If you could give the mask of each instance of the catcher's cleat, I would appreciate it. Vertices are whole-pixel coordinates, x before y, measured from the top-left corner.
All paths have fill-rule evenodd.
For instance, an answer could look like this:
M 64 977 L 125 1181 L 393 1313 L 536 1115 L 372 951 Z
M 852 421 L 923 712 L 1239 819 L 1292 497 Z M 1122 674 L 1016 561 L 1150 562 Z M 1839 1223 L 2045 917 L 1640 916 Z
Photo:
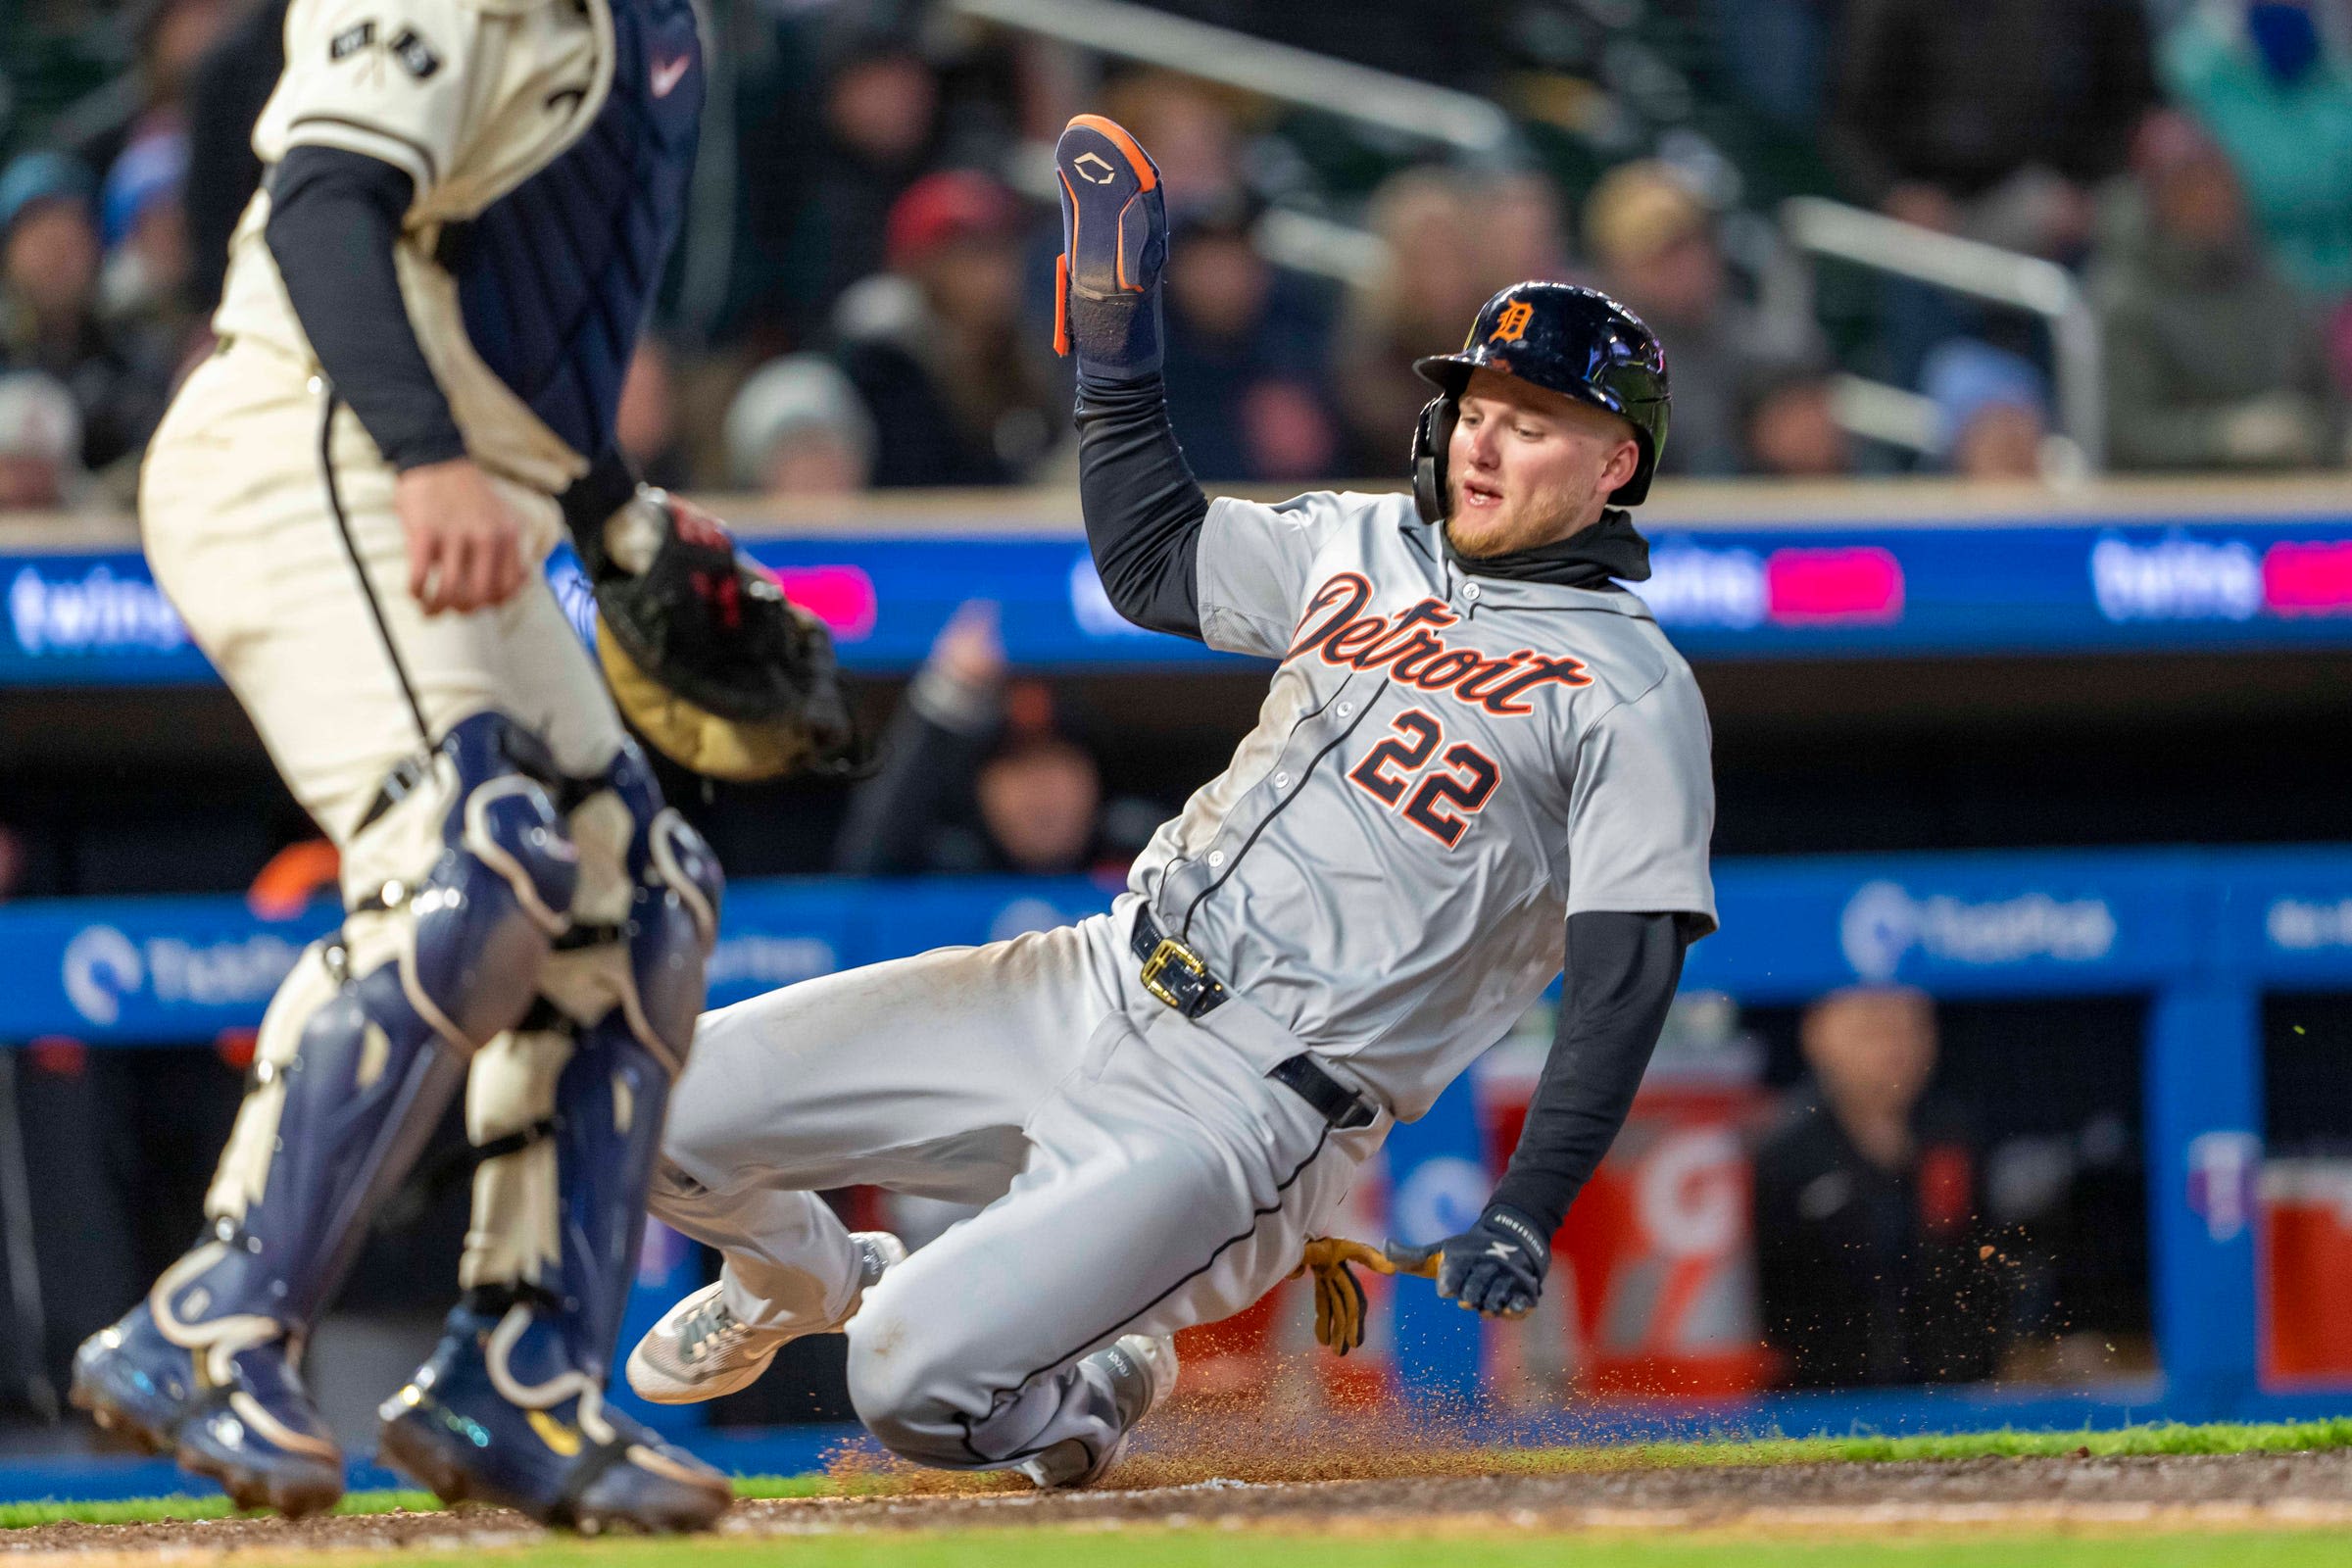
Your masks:
M 222 1346 L 196 1352 L 165 1339 L 144 1301 L 121 1321 L 87 1339 L 76 1353 L 70 1398 L 99 1425 L 150 1452 L 172 1452 L 185 1470 L 217 1480 L 239 1509 L 270 1508 L 296 1518 L 327 1510 L 343 1495 L 344 1458 L 278 1340 L 231 1351 Z
M 632 1391 L 656 1403 L 692 1403 L 718 1397 L 746 1388 L 765 1372 L 780 1347 L 802 1334 L 787 1330 L 760 1330 L 743 1323 L 725 1306 L 722 1283 L 715 1282 L 681 1298 L 639 1342 L 626 1361 L 625 1374 Z M 906 1247 L 889 1233 L 863 1232 L 851 1235 L 860 1256 L 859 1302 L 864 1293 L 906 1256 Z
M 708 1529 L 732 1503 L 728 1478 L 603 1402 L 602 1390 L 574 1371 L 534 1386 L 523 1384 L 512 1368 L 536 1354 L 516 1343 L 532 1331 L 528 1307 L 517 1306 L 502 1317 L 460 1305 L 434 1354 L 405 1387 L 382 1405 L 379 1459 L 427 1487 L 446 1504 L 473 1500 L 511 1507 L 543 1524 L 592 1535 L 617 1528 L 659 1533 Z
M 1077 1439 L 1066 1440 L 1017 1467 L 1040 1490 L 1079 1488 L 1096 1482 L 1118 1461 L 1135 1427 L 1166 1401 L 1178 1385 L 1179 1365 L 1172 1338 L 1130 1334 L 1085 1358 L 1079 1365 L 1097 1368 L 1107 1374 L 1122 1427 L 1118 1439 L 1099 1456 Z

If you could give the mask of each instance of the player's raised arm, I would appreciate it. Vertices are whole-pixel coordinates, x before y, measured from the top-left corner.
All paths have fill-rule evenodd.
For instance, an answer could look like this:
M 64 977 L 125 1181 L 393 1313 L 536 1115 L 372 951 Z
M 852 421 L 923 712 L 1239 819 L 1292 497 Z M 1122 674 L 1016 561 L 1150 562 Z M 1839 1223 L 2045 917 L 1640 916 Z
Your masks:
M 1089 541 L 1106 592 L 1120 612 L 1140 625 L 1196 639 L 1202 637 L 1197 580 L 1199 536 L 1209 506 L 1184 460 L 1166 412 L 1161 375 L 1161 274 L 1167 259 L 1167 223 L 1157 169 L 1134 138 L 1107 119 L 1089 115 L 1074 118 L 1056 145 L 1064 243 L 1057 269 L 1055 349 L 1077 360 L 1081 498 Z
M 1339 497 L 1317 492 L 1272 508 L 1232 498 L 1207 499 L 1190 470 L 1167 414 L 1162 380 L 1161 281 L 1168 246 L 1164 199 L 1156 168 L 1132 135 L 1102 116 L 1083 115 L 1073 119 L 1056 147 L 1065 246 L 1058 266 L 1055 348 L 1077 359 L 1081 499 L 1089 541 L 1107 595 L 1120 612 L 1140 625 L 1207 642 L 1223 650 L 1280 656 L 1297 619 L 1310 558 L 1344 512 Z

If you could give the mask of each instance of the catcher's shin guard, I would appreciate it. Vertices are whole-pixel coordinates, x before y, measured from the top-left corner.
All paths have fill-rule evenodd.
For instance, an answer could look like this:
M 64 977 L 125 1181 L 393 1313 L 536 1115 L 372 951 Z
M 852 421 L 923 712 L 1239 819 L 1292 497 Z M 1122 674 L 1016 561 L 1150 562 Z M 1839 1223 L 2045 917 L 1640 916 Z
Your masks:
M 384 1409 L 383 1455 L 450 1500 L 470 1496 L 498 1500 L 547 1523 L 589 1529 L 619 1521 L 650 1529 L 699 1528 L 729 1500 L 723 1479 L 603 1405 L 603 1395 L 634 1269 L 670 1084 L 685 1057 L 704 996 L 703 971 L 713 940 L 723 881 L 706 845 L 662 800 L 642 758 L 626 749 L 604 783 L 628 813 L 626 915 L 608 942 L 567 954 L 553 967 L 551 997 L 568 1012 L 598 995 L 609 1002 L 595 1021 L 574 1026 L 533 1145 L 500 1158 L 541 1160 L 529 1200 L 498 1186 L 488 1164 L 477 1187 L 476 1234 L 507 1233 L 507 1244 L 469 1245 L 467 1294 L 435 1356 Z
M 76 1364 L 75 1400 L 151 1446 L 177 1448 L 185 1462 L 285 1507 L 274 1481 L 300 1470 L 294 1501 L 307 1504 L 326 1487 L 314 1472 L 330 1467 L 339 1492 L 341 1461 L 295 1375 L 302 1342 L 357 1251 L 369 1213 L 411 1165 L 463 1074 L 466 1055 L 523 1017 L 574 892 L 577 860 L 540 778 L 551 774 L 533 741 L 493 712 L 458 724 L 431 756 L 387 786 L 388 806 L 354 844 L 354 859 L 384 858 L 384 843 L 418 845 L 414 880 L 390 879 L 355 903 L 342 932 L 308 949 L 272 1003 L 261 1032 L 252 1083 L 207 1200 L 210 1234 L 161 1277 L 140 1308 L 85 1345 Z

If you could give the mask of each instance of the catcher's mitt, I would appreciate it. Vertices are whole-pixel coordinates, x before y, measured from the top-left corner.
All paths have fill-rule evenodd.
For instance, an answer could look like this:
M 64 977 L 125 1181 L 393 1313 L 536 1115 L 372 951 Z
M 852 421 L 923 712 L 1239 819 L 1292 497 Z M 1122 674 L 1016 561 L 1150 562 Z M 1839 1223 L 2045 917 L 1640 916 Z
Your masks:
M 650 743 L 677 762 L 707 776 L 740 782 L 772 779 L 800 769 L 846 771 L 854 766 L 858 743 L 829 634 L 820 621 L 787 601 L 774 577 L 740 552 L 723 524 L 700 509 L 650 486 L 642 489 L 601 527 L 575 538 L 597 599 L 599 659 L 620 710 Z

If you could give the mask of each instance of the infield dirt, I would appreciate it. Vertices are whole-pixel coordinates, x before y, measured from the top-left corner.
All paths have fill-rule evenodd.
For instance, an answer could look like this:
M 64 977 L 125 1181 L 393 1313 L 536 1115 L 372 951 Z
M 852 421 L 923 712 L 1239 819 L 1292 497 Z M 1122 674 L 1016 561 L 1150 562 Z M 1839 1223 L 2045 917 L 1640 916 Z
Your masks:
M 1146 1485 L 1170 1459 L 1139 1460 L 1112 1476 L 1113 1487 L 1058 1495 L 1011 1490 L 944 1494 L 896 1489 L 873 1494 L 740 1501 L 721 1527 L 727 1537 L 1063 1526 L 1092 1531 L 1170 1525 L 1349 1536 L 1398 1531 L 1688 1532 L 1818 1536 L 1999 1529 L 2087 1532 L 2352 1529 L 2352 1449 L 2307 1453 L 2007 1458 L 1913 1462 L 1565 1469 L 1537 1474 L 1402 1473 L 1356 1480 L 1205 1477 L 1159 1486 Z M 519 1517 L 493 1509 L 338 1517 L 296 1523 L 262 1517 L 117 1525 L 57 1524 L 0 1534 L 0 1553 L 24 1563 L 70 1557 L 82 1568 L 107 1559 L 282 1558 L 324 1552 L 448 1551 L 525 1545 L 548 1538 Z M 1507 1456 L 1488 1453 L 1489 1468 L 1502 1468 Z

